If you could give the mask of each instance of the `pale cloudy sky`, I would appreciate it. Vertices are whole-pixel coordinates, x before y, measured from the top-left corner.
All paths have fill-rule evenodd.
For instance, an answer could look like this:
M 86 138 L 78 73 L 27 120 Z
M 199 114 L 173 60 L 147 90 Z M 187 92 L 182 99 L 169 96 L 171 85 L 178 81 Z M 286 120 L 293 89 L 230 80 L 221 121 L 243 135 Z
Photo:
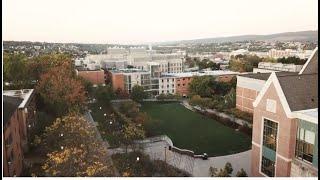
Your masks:
M 3 0 L 3 27 L 3 34 L 4 40 L 21 40 L 55 42 L 109 43 L 133 43 L 201 38 L 250 34 L 264 34 L 293 31 L 310 30 L 318 30 L 318 0 Z

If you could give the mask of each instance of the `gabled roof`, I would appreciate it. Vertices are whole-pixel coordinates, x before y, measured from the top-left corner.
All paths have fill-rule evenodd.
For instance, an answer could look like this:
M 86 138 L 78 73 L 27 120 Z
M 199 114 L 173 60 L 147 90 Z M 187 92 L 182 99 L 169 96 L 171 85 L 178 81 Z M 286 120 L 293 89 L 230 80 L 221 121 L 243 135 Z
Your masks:
M 299 73 L 299 74 L 303 74 L 318 73 L 318 47 L 315 48 L 315 49 Z
M 240 76 L 250 78 L 255 79 L 267 81 L 271 74 L 272 73 L 249 73 L 247 74 L 241 74 L 237 76 Z M 295 75 L 299 73 L 293 72 L 275 72 L 279 75 Z
M 277 76 L 281 87 L 284 94 L 291 110 L 292 111 L 298 111 L 302 110 L 318 108 L 318 74 L 301 74 L 301 75 L 279 76 Z
M 3 123 L 4 125 L 8 122 L 15 111 L 16 111 L 23 100 L 24 99 L 22 99 L 18 97 L 3 96 Z
M 288 118 L 298 118 L 295 112 L 300 111 L 312 109 L 318 109 L 318 74 L 311 74 L 289 75 L 278 75 L 277 73 L 273 72 L 262 89 L 253 103 L 253 107 L 257 107 L 264 95 L 269 88 L 271 84 L 274 84 L 277 93 L 279 97 L 281 103 Z

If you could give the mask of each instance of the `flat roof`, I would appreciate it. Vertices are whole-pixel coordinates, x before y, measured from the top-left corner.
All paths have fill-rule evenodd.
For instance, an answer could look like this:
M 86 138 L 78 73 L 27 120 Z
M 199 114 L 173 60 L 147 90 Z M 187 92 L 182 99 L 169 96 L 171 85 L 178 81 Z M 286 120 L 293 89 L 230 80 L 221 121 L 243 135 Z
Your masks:
M 228 75 L 234 75 L 239 74 L 241 73 L 227 70 L 215 70 L 213 71 L 205 71 L 189 72 L 173 73 L 165 73 L 162 75 L 167 76 L 184 77 L 201 76 L 209 75 L 211 76 Z
M 126 68 L 124 69 L 110 70 L 110 72 L 115 73 L 151 73 L 148 71 L 135 68 Z
M 22 89 L 20 90 L 4 90 L 3 93 L 4 96 L 17 97 L 22 98 L 20 99 L 24 99 L 23 100 L 18 107 L 19 108 L 24 108 L 29 100 L 34 91 L 34 89 Z

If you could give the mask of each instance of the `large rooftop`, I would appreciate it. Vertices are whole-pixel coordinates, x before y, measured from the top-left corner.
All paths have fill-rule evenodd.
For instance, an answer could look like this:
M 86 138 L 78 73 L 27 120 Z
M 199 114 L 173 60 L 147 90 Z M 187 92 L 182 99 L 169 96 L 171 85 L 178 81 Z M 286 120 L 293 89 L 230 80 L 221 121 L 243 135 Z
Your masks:
M 271 74 L 272 73 L 248 73 L 246 74 L 240 74 L 239 76 L 255 79 L 267 81 Z M 296 75 L 299 73 L 295 72 L 277 72 L 275 73 L 279 76 L 292 75 Z
M 34 89 L 23 89 L 21 90 L 4 90 L 3 93 L 4 96 L 17 97 L 22 99 L 23 101 L 19 104 L 18 108 L 24 108 L 27 104 L 28 103 L 31 96 L 33 95 Z
M 213 71 L 205 71 L 189 72 L 173 73 L 165 73 L 161 75 L 165 76 L 180 77 L 185 77 L 200 76 L 209 75 L 213 76 L 226 75 L 239 74 L 239 72 L 237 72 L 226 70 L 215 70 Z
M 277 75 L 278 80 L 291 110 L 292 111 L 296 111 L 310 109 L 318 108 L 318 75 L 319 74 L 315 73 L 314 74 L 310 74 L 290 75 Z
M 3 98 L 3 123 L 4 125 L 8 122 L 15 111 L 16 111 L 23 100 L 19 97 L 15 97 L 9 96 L 4 95 Z

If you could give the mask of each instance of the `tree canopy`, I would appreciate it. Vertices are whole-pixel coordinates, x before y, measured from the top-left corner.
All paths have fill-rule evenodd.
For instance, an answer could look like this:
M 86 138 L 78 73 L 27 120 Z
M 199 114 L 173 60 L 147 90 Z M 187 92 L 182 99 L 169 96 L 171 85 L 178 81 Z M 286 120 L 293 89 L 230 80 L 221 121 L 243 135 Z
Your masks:
M 96 132 L 91 124 L 84 118 L 77 114 L 72 113 L 62 118 L 57 118 L 51 126 L 47 127 L 41 138 L 42 142 L 38 144 L 47 150 L 47 158 L 45 162 L 42 166 L 45 175 L 50 176 L 109 176 L 113 174 L 112 166 L 106 161 L 107 153 L 105 148 L 103 142 L 98 139 L 96 135 Z
M 36 88 L 36 89 L 40 96 L 46 104 L 50 106 L 51 109 L 55 111 L 55 113 L 59 115 L 63 114 L 67 112 L 72 108 L 82 108 L 86 101 L 85 90 L 81 80 L 77 79 L 68 69 L 66 66 L 62 66 L 52 68 L 47 72 L 41 75 L 40 80 Z
M 147 92 L 145 92 L 143 87 L 138 85 L 136 85 L 132 87 L 131 98 L 133 100 L 137 102 L 142 102 L 142 100 L 148 97 L 148 96 Z

